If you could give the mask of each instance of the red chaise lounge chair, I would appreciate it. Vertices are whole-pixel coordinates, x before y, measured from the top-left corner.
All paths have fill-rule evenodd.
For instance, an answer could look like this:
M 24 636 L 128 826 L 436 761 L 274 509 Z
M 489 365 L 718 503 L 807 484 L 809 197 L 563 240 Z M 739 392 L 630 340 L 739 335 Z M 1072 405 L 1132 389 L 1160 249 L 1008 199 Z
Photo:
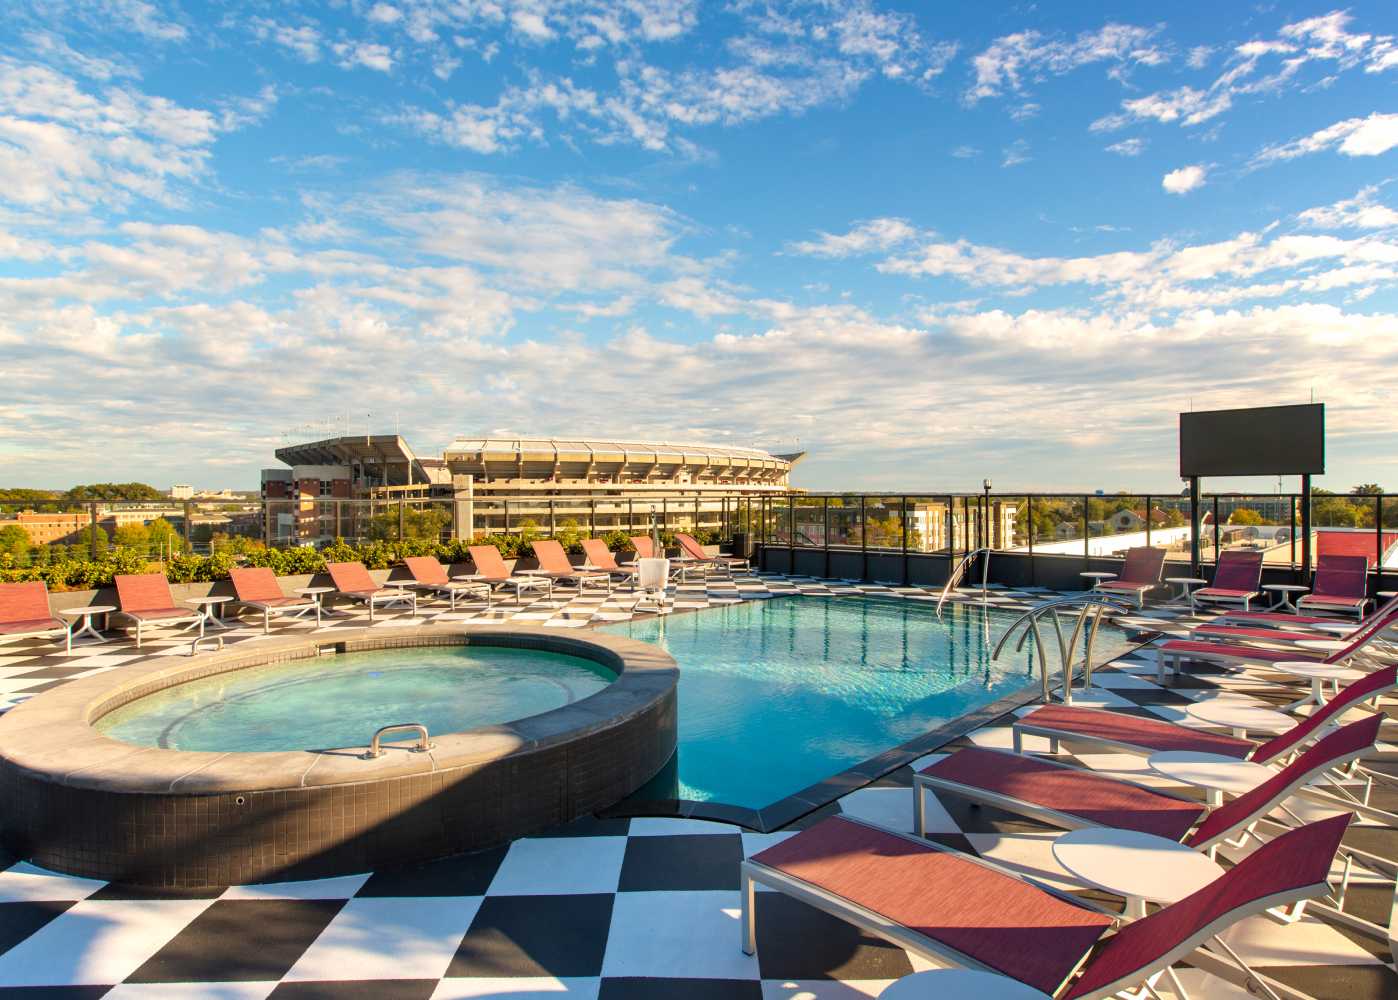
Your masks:
M 66 650 L 71 652 L 72 638 L 72 625 L 54 616 L 51 609 L 46 584 L 42 581 L 0 583 L 0 639 L 14 639 L 38 637 L 64 637 Z
M 756 951 L 756 885 L 760 883 L 856 925 L 938 964 L 994 971 L 1061 1000 L 1103 1000 L 1162 971 L 1181 959 L 1236 981 L 1258 976 L 1229 948 L 1202 948 L 1235 922 L 1265 910 L 1327 894 L 1331 864 L 1351 817 L 1346 813 L 1289 831 L 1259 848 L 1198 892 L 1111 932 L 1116 918 L 1058 892 L 1028 881 L 983 860 L 840 816 L 829 818 L 741 863 L 742 949 L 750 954 Z
M 676 541 L 686 556 L 698 563 L 704 563 L 713 568 L 721 569 L 730 577 L 735 567 L 745 570 L 749 568 L 748 560 L 740 557 L 719 555 L 715 556 L 708 555 L 701 544 L 692 536 L 686 533 L 675 533 Z
M 1296 602 L 1298 611 L 1330 611 L 1351 613 L 1362 619 L 1365 610 L 1372 602 L 1368 595 L 1368 558 L 1362 555 L 1355 556 L 1330 554 L 1318 556 L 1311 592 L 1303 596 Z
M 1143 607 L 1146 593 L 1159 586 L 1166 553 L 1164 549 L 1147 546 L 1129 548 L 1121 572 L 1115 579 L 1099 581 L 1093 589 L 1109 593 L 1127 596 L 1139 607 Z
M 141 649 L 143 630 L 148 627 L 175 626 L 197 627 L 201 638 L 204 633 L 205 616 L 200 612 L 176 606 L 168 581 L 162 573 L 115 575 L 114 580 L 118 596 L 119 613 L 133 621 L 136 627 L 136 648 Z
M 487 583 L 450 580 L 445 568 L 436 558 L 429 556 L 416 557 L 405 557 L 403 561 L 413 579 L 402 582 L 404 586 L 421 591 L 447 595 L 451 611 L 455 611 L 458 596 L 462 594 L 475 595 L 484 598 L 489 609 L 492 591 Z
M 1376 670 L 1341 689 L 1339 693 L 1292 728 L 1261 744 L 1161 720 L 1124 715 L 1106 710 L 1063 705 L 1041 706 L 1012 723 L 1014 751 L 1021 754 L 1024 734 L 1049 738 L 1052 752 L 1057 752 L 1060 739 L 1143 755 L 1171 751 L 1187 751 L 1215 754 L 1267 765 L 1296 750 L 1347 711 L 1398 688 L 1398 664 Z
M 484 583 L 495 589 L 508 585 L 515 586 L 516 600 L 520 599 L 524 590 L 536 590 L 543 589 L 551 598 L 553 581 L 546 576 L 512 575 L 506 567 L 499 549 L 492 545 L 476 545 L 468 548 L 476 573 L 465 580 Z
M 566 552 L 557 540 L 541 540 L 532 543 L 533 552 L 539 564 L 539 570 L 535 575 L 544 576 L 556 582 L 571 580 L 577 584 L 580 590 L 589 584 L 604 586 L 610 593 L 612 580 L 610 573 L 596 570 L 587 570 L 573 567 L 569 561 Z
M 1246 844 L 1252 826 L 1291 796 L 1326 773 L 1355 760 L 1373 748 L 1385 717 L 1375 714 L 1330 732 L 1254 788 L 1211 810 L 1200 803 L 1065 764 L 1002 750 L 974 747 L 958 750 L 914 775 L 914 832 L 923 837 L 926 827 L 925 792 L 945 791 L 1067 829 L 1102 826 L 1160 836 L 1212 855 L 1222 842 L 1238 848 Z M 1242 831 L 1239 841 L 1228 839 Z
M 1235 549 L 1223 551 L 1218 558 L 1212 585 L 1195 591 L 1191 596 L 1191 605 L 1200 600 L 1218 603 L 1241 604 L 1244 611 L 1250 610 L 1250 602 L 1261 595 L 1260 584 L 1263 561 L 1262 552 Z
M 376 606 L 383 605 L 409 603 L 412 615 L 416 617 L 416 594 L 410 591 L 380 585 L 375 583 L 364 565 L 360 562 L 327 563 L 327 570 L 336 589 L 336 594 L 351 600 L 366 604 L 369 609 L 369 621 L 373 623 Z
M 1389 628 L 1398 624 L 1398 608 L 1382 616 L 1372 616 L 1366 625 L 1345 637 L 1346 646 L 1324 658 L 1309 650 L 1275 649 L 1231 643 L 1190 640 L 1169 640 L 1154 647 L 1157 664 L 1157 684 L 1166 685 L 1171 668 L 1179 674 L 1185 661 L 1204 661 L 1226 667 L 1265 666 L 1272 663 L 1310 659 L 1329 664 L 1344 664 L 1363 652 Z M 1267 634 L 1261 641 L 1277 642 Z
M 309 597 L 285 595 L 272 569 L 264 567 L 250 568 L 234 568 L 230 570 L 230 577 L 239 604 L 262 612 L 264 617 L 264 634 L 270 633 L 270 619 L 272 615 L 291 614 L 297 616 L 314 610 L 317 628 L 321 625 L 320 604 Z
M 615 579 L 634 580 L 637 570 L 635 565 L 619 565 L 610 549 L 602 539 L 595 538 L 584 540 L 582 543 L 588 566 L 602 572 L 606 572 Z

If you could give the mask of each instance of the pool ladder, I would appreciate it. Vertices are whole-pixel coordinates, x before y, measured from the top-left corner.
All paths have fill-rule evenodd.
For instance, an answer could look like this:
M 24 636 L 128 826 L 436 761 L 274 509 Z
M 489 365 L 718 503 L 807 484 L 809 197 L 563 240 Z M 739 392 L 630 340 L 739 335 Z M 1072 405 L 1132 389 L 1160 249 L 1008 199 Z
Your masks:
M 1033 634 L 1040 670 L 1042 703 L 1052 702 L 1048 663 L 1039 620 L 1051 614 L 1061 661 L 1063 704 L 1072 704 L 1072 684 L 1077 645 L 1080 636 L 1084 637 L 1083 686 L 1085 691 L 1091 684 L 1093 645 L 1102 618 L 1117 612 L 1134 610 L 1134 606 L 1125 600 L 1101 593 L 1087 593 L 1041 604 L 1027 612 L 1010 625 L 995 648 L 992 659 L 997 658 L 1016 630 L 1024 625 L 1015 652 L 1021 651 L 1027 638 Z M 1065 640 L 1059 613 L 1061 608 L 1081 606 L 1070 638 Z
M 992 549 L 988 547 L 982 547 L 966 554 L 953 569 L 939 597 L 936 607 L 936 611 L 940 619 L 943 606 L 952 592 L 978 556 L 983 556 L 982 575 L 980 589 L 983 597 L 986 593 L 988 582 L 988 573 Z
M 399 731 L 414 731 L 419 737 L 417 747 L 405 748 L 417 753 L 426 752 L 434 748 L 435 744 L 430 741 L 428 731 L 425 725 L 417 723 L 404 723 L 383 726 L 374 733 L 368 751 L 363 755 L 363 759 L 375 759 L 382 756 L 384 751 L 381 745 L 382 739 L 386 734 Z

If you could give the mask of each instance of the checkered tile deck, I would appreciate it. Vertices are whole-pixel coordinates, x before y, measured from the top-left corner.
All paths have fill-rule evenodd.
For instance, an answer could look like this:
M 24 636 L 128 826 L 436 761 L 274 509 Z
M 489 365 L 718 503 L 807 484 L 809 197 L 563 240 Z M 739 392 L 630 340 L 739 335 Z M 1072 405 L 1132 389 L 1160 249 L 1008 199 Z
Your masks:
M 18 861 L 0 871 L 0 997 L 88 998 L 415 998 L 537 997 L 832 1000 L 876 995 L 891 981 L 927 963 L 785 896 L 763 891 L 758 907 L 759 955 L 749 958 L 738 949 L 738 860 L 795 832 L 754 834 L 720 823 L 670 818 L 586 819 L 549 835 L 416 868 L 305 882 L 235 887 L 194 894 L 161 894 L 49 873 Z M 1305 994 L 1349 1000 L 1398 996 L 1398 978 L 1375 942 L 1308 917 L 1288 927 L 1258 916 L 1230 931 L 1229 943 L 1262 972 Z M 1008 864 L 1073 891 L 1082 891 L 1054 861 L 1048 848 L 1056 832 L 1019 817 L 947 796 L 930 806 L 930 835 L 940 842 Z M 125 641 L 80 647 L 70 656 L 35 641 L 0 647 L 0 703 L 10 705 L 59 683 L 146 657 L 186 653 L 188 637 L 164 637 L 139 654 Z M 1170 691 L 1156 687 L 1147 650 L 1096 674 L 1094 688 L 1075 702 L 1178 721 L 1188 700 L 1228 690 L 1256 696 L 1246 680 L 1198 674 Z M 553 599 L 461 608 L 453 615 L 424 604 L 418 616 L 460 621 L 515 619 L 568 628 L 629 617 L 629 598 L 559 590 Z M 685 584 L 675 593 L 677 610 L 780 595 L 875 592 L 931 602 L 933 591 L 797 578 L 750 577 Z M 913 767 L 904 767 L 794 825 L 798 828 L 838 811 L 907 832 L 911 828 Z M 1178 635 L 1196 621 L 1181 606 L 1150 607 L 1126 622 Z M 1093 754 L 1075 762 L 1167 787 L 1128 755 Z M 1181 977 L 1195 998 L 1244 997 L 1237 989 L 1188 968 Z M 1369 849 L 1398 859 L 1395 831 L 1367 825 L 1355 831 Z M 1012 610 L 1055 595 L 1049 592 L 996 590 L 988 600 Z M 1008 748 L 1011 732 L 1003 719 L 962 742 Z M 367 612 L 326 618 L 325 630 L 367 625 Z M 258 641 L 259 629 L 240 627 L 225 634 L 229 642 Z M 314 623 L 290 622 L 275 630 L 312 630 Z M 403 617 L 385 617 L 375 627 L 394 628 Z

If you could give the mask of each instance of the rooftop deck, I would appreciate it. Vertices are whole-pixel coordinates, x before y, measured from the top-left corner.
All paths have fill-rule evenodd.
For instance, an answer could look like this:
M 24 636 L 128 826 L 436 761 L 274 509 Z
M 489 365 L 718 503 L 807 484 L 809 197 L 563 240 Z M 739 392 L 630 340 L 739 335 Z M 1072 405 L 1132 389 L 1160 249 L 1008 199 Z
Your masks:
M 912 767 L 903 767 L 774 833 L 757 834 L 721 823 L 679 817 L 586 819 L 549 835 L 416 868 L 313 881 L 164 894 L 48 873 L 12 860 L 0 875 L 0 996 L 260 998 L 346 996 L 397 998 L 569 995 L 616 1000 L 635 997 L 846 998 L 877 995 L 890 981 L 926 965 L 906 952 L 792 900 L 768 893 L 759 908 L 758 957 L 745 956 L 738 947 L 738 861 L 828 814 L 844 813 L 910 832 Z M 1395 996 L 1398 983 L 1385 948 L 1309 917 L 1289 926 L 1255 916 L 1228 933 L 1228 941 L 1254 968 L 1303 995 L 1350 1000 Z M 1092 898 L 1054 862 L 1049 846 L 1057 831 L 1006 813 L 948 797 L 930 811 L 929 835 L 943 844 L 998 861 Z M 139 654 L 127 640 L 75 648 L 71 655 L 37 640 L 0 647 L 0 702 L 7 706 L 73 679 L 149 658 L 184 654 L 190 643 L 181 638 L 149 639 Z M 1137 651 L 1094 675 L 1094 689 L 1074 702 L 1176 721 L 1191 700 L 1224 688 L 1267 698 L 1245 681 L 1201 673 L 1168 690 L 1156 686 L 1148 652 Z M 418 617 L 448 622 L 513 620 L 569 629 L 629 617 L 628 600 L 557 587 L 553 600 L 498 601 L 493 609 L 423 605 Z M 675 611 L 781 595 L 873 592 L 932 602 L 935 590 L 764 575 L 680 585 Z M 1178 635 L 1202 619 L 1180 604 L 1156 604 L 1126 622 Z M 1169 789 L 1127 755 L 1095 754 L 1067 760 Z M 1371 851 L 1398 858 L 1398 832 L 1361 823 L 1349 835 Z M 1195 998 L 1244 997 L 1236 988 L 1187 968 L 1180 977 Z M 1057 592 L 1000 588 L 987 599 L 1008 609 L 1024 608 Z M 967 736 L 966 744 L 1008 748 L 1012 743 L 1007 718 Z M 325 631 L 368 626 L 367 613 L 358 610 L 326 620 Z M 260 624 L 225 633 L 229 644 L 258 640 Z M 314 624 L 291 621 L 278 631 L 311 630 Z M 1046 742 L 1029 738 L 1027 752 L 1046 752 Z M 392 630 L 403 619 L 388 617 L 373 627 Z

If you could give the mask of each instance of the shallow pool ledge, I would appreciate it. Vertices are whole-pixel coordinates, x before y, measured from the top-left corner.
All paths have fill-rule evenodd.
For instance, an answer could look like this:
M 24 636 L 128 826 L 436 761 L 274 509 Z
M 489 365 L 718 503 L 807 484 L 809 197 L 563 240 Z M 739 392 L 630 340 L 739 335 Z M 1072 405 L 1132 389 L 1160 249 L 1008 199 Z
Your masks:
M 653 645 L 621 637 L 526 626 L 425 624 L 251 640 L 214 654 L 164 657 L 78 680 L 32 698 L 0 717 L 0 806 L 6 818 L 0 838 L 9 851 L 45 867 L 72 874 L 143 885 L 189 888 L 353 873 L 491 847 L 609 807 L 640 787 L 660 770 L 675 752 L 678 669 L 673 659 Z M 364 759 L 364 746 L 323 751 L 191 752 L 136 746 L 102 736 L 93 722 L 125 704 L 188 681 L 257 666 L 343 652 L 458 644 L 534 649 L 589 658 L 618 674 L 615 682 L 585 699 L 527 719 L 455 733 L 432 733 L 433 749 L 417 753 L 404 744 L 385 744 L 383 757 Z

